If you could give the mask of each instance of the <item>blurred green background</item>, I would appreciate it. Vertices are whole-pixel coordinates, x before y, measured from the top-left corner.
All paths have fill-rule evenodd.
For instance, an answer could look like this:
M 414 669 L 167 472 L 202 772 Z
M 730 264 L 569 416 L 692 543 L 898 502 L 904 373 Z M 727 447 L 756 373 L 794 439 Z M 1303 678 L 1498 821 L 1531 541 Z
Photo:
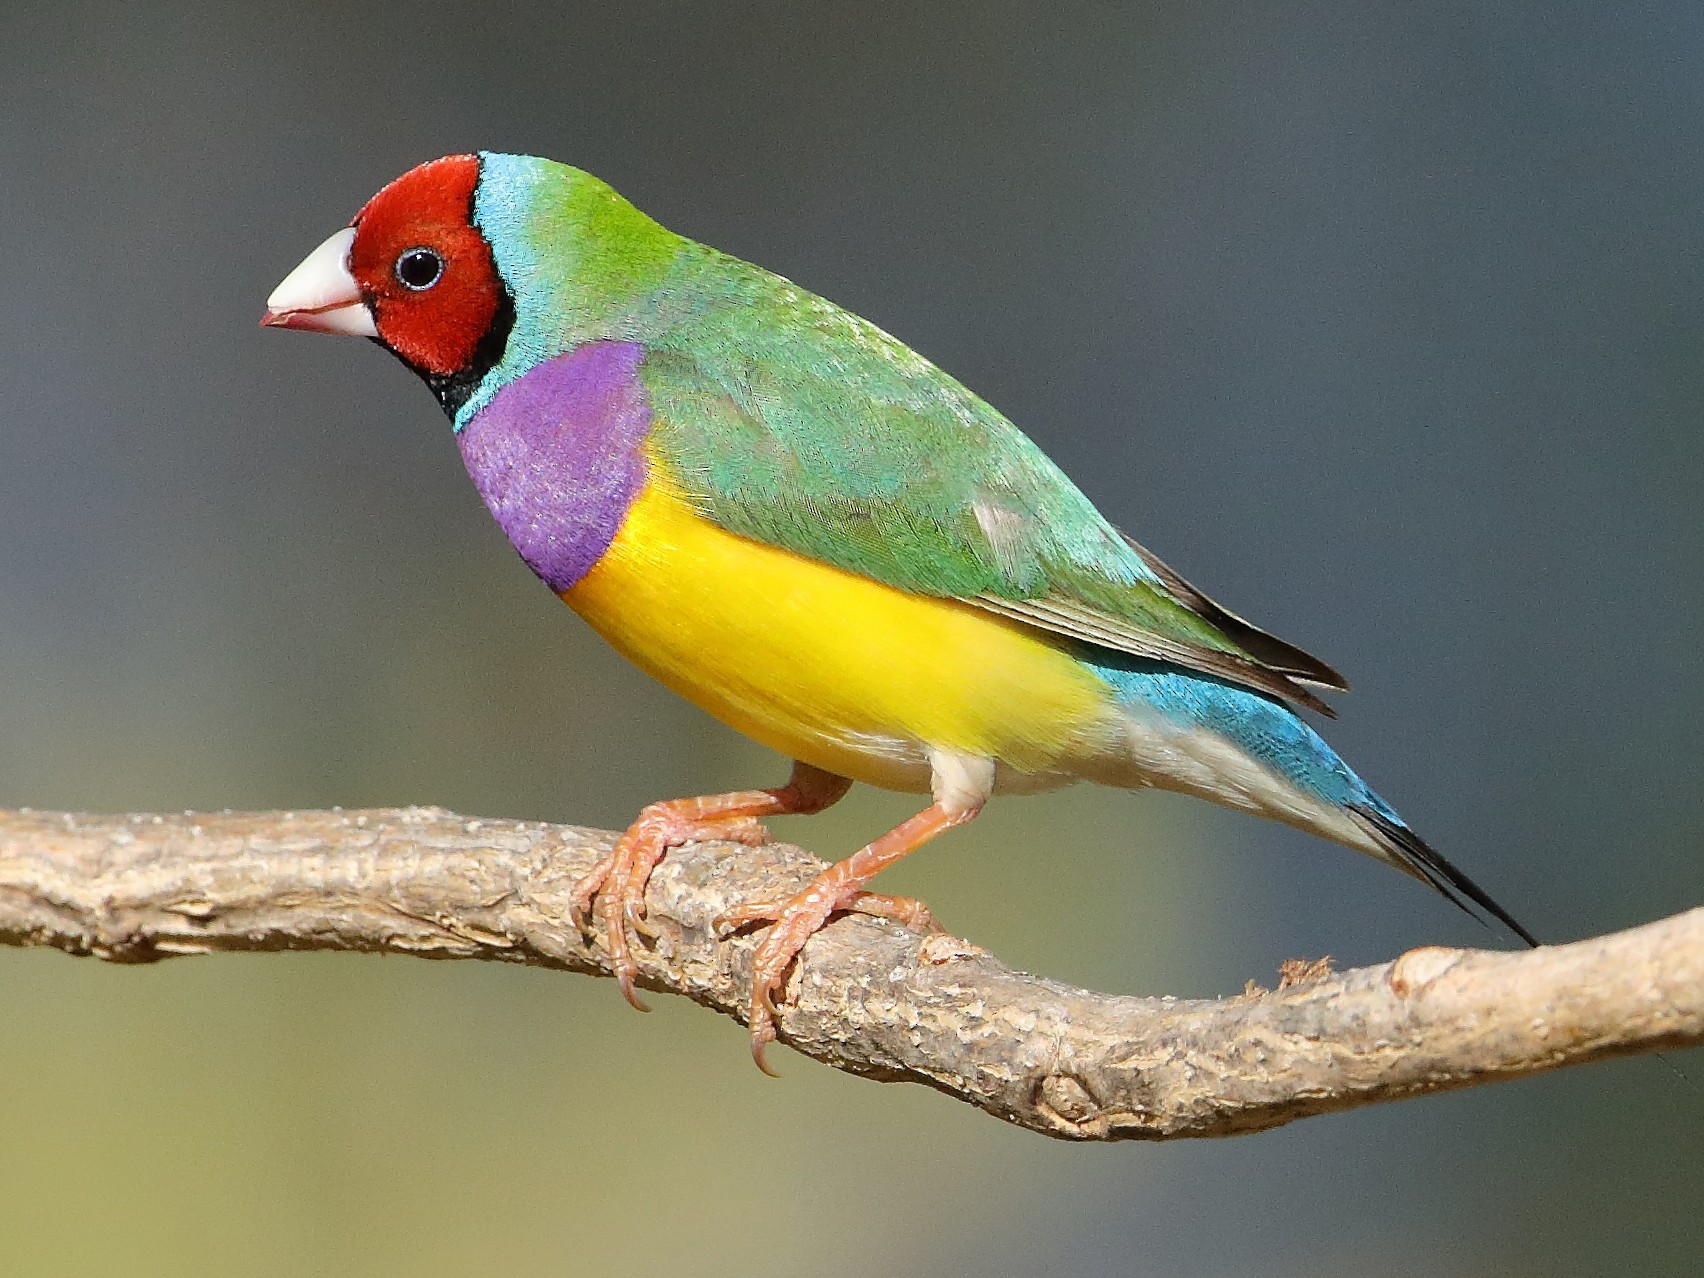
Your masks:
M 1358 686 L 1331 738 L 1425 833 L 1543 935 L 1573 938 L 1671 913 L 1704 899 L 1704 687 L 1696 673 L 1704 604 L 1704 14 L 1695 3 L 930 5 L 26 5 L 0 9 L 0 215 L 8 251 L 0 302 L 0 804 L 101 810 L 439 803 L 470 813 L 620 824 L 648 799 L 779 780 L 785 768 L 628 669 L 532 580 L 478 505 L 433 402 L 402 367 L 363 344 L 258 331 L 261 302 L 280 277 L 387 179 L 436 154 L 480 147 L 540 153 L 590 168 L 669 225 L 784 273 L 882 323 L 1004 408 L 1119 522 L 1228 604 L 1341 665 Z M 1469 1275 L 1697 1274 L 1704 1259 L 1704 1060 L 1679 1054 L 1689 1085 L 1649 1059 L 1326 1119 L 1234 1142 L 1080 1149 L 1009 1130 L 930 1091 L 850 1079 L 779 1050 L 780 1083 L 751 1068 L 739 1027 L 673 999 L 633 1016 L 607 981 L 469 964 L 319 955 L 224 957 L 127 970 L 42 952 L 0 951 L 0 1275 L 703 1273 Z M 1423 942 L 1483 944 L 1490 936 L 1409 880 L 1305 836 L 1178 799 L 1084 791 L 1005 803 L 884 880 L 1015 965 L 1118 992 L 1231 993 L 1293 954 L 1369 963 Z M 844 853 L 906 812 L 908 800 L 862 791 L 829 815 L 780 828 L 825 853 Z

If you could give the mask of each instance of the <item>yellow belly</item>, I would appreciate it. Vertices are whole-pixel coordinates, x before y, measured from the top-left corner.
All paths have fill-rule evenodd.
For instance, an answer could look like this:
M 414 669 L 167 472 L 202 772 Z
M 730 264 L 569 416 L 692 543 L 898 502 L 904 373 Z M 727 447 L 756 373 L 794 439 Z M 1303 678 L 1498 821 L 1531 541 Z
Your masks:
M 953 601 L 913 595 L 723 530 L 702 519 L 677 495 L 654 480 L 634 505 L 612 546 L 585 578 L 560 596 L 617 649 L 658 680 L 744 734 L 782 753 L 851 778 L 891 789 L 927 790 L 926 747 L 991 757 L 1011 771 L 1062 780 L 1077 773 L 1119 733 L 1106 685 L 1059 645 L 1017 624 Z

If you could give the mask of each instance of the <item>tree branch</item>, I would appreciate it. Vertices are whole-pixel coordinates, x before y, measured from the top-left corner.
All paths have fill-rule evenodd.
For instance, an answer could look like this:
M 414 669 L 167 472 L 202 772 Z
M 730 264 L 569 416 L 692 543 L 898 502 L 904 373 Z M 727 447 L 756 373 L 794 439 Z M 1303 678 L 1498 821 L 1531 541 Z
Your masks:
M 780 1037 L 804 1054 L 862 1076 L 927 1083 L 1010 1122 L 1056 1137 L 1099 1140 L 1224 1135 L 1260 1130 L 1314 1114 L 1531 1074 L 1571 1064 L 1704 1043 L 1704 907 L 1620 934 L 1518 954 L 1423 947 L 1386 964 L 1338 973 L 1292 972 L 1293 983 L 1217 1001 L 1101 996 L 1010 970 L 973 945 L 861 917 L 843 917 L 811 940 L 790 982 Z M 570 887 L 610 846 L 612 834 L 577 827 L 461 817 L 439 809 L 108 816 L 0 811 L 0 943 L 47 946 L 126 963 L 221 950 L 339 949 L 502 960 L 608 975 L 601 937 L 582 938 L 566 917 Z M 642 984 L 738 1016 L 746 1004 L 753 935 L 715 938 L 710 921 L 739 901 L 797 891 L 822 864 L 789 844 L 754 849 L 706 843 L 671 852 L 654 877 L 647 901 L 657 940 L 639 954 Z

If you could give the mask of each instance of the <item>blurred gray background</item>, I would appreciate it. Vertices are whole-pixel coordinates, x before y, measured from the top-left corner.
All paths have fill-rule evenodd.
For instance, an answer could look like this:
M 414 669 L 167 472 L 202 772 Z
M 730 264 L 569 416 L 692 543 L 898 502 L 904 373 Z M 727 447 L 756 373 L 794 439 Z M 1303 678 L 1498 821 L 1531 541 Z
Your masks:
M 629 670 L 532 579 L 478 505 L 435 404 L 407 371 L 366 344 L 258 330 L 262 300 L 281 276 L 383 183 L 422 159 L 476 147 L 539 153 L 590 168 L 672 227 L 766 265 L 874 319 L 977 389 L 1029 431 L 1116 520 L 1229 605 L 1339 664 L 1357 685 L 1330 737 L 1411 821 L 1542 935 L 1567 939 L 1667 915 L 1704 899 L 1704 573 L 1704 211 L 1704 12 L 1695 4 L 1227 4 L 792 6 L 783 4 L 23 6 L 0 11 L 0 217 L 8 250 L 0 303 L 0 804 L 101 810 L 439 803 L 472 813 L 621 824 L 646 800 L 780 779 L 785 767 Z M 1016 1132 L 928 1091 L 850 1079 L 779 1050 L 780 1083 L 751 1069 L 740 1028 L 673 999 L 637 1017 L 606 982 L 531 971 L 327 955 L 227 957 L 124 970 L 44 952 L 0 951 L 0 1271 L 8 1275 L 694 1272 L 852 1274 L 1693 1275 L 1704 1261 L 1704 1059 L 1643 1060 L 1337 1117 L 1227 1143 L 1078 1149 Z M 1006 803 L 885 879 L 1015 965 L 1114 991 L 1230 994 L 1292 954 L 1374 962 L 1415 944 L 1495 941 L 1415 883 L 1327 844 L 1185 800 L 1084 790 Z M 909 800 L 867 792 L 781 833 L 840 855 L 906 813 Z

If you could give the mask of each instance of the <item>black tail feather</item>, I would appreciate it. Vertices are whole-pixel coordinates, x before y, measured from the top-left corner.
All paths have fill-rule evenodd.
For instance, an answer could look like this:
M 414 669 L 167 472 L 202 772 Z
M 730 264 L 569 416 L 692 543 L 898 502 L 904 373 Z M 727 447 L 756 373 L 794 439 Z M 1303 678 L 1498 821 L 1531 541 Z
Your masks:
M 1403 865 L 1453 903 L 1471 915 L 1475 913 L 1473 906 L 1477 906 L 1504 925 L 1529 946 L 1538 947 L 1541 943 L 1481 888 L 1405 826 L 1370 808 L 1354 804 L 1349 810 L 1384 842 Z

